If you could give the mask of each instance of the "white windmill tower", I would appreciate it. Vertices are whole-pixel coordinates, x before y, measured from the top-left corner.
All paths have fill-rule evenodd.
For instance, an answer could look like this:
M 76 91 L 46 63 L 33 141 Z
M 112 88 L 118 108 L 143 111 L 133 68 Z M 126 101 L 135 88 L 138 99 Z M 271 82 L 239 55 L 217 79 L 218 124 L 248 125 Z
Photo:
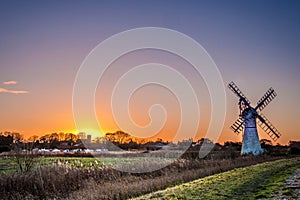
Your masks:
M 238 134 L 244 129 L 243 137 L 241 154 L 249 154 L 258 155 L 262 153 L 263 151 L 261 147 L 258 135 L 256 121 L 260 127 L 275 141 L 282 135 L 279 132 L 270 122 L 264 115 L 258 113 L 258 109 L 260 111 L 264 109 L 276 96 L 275 91 L 271 88 L 267 91 L 265 95 L 259 100 L 255 108 L 250 106 L 250 102 L 245 96 L 232 81 L 228 86 L 239 98 L 239 104 L 240 114 L 239 118 L 231 127 L 234 132 Z M 258 121 L 256 120 L 258 117 Z

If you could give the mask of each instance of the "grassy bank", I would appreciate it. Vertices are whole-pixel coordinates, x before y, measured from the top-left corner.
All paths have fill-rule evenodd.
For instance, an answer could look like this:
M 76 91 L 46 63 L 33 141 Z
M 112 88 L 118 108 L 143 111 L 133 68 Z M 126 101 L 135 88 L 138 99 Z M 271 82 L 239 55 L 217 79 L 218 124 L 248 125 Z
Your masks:
M 255 165 L 243 168 L 234 169 L 230 171 L 210 176 L 163 190 L 159 191 L 137 198 L 138 199 L 271 199 L 275 198 L 280 190 L 287 194 L 291 191 L 284 187 L 284 181 L 298 168 L 300 168 L 300 158 L 293 158 L 291 159 L 284 159 Z

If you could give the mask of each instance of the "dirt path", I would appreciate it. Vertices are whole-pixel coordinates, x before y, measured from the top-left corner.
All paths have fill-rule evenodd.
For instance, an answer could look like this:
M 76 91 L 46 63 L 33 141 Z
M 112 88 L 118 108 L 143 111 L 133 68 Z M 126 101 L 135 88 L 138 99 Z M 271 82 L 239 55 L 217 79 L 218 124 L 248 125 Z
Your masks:
M 282 199 L 286 200 L 291 199 L 295 199 L 300 200 L 300 169 L 299 167 L 290 177 L 290 178 L 285 181 L 286 192 L 281 191 L 278 198 L 276 199 Z

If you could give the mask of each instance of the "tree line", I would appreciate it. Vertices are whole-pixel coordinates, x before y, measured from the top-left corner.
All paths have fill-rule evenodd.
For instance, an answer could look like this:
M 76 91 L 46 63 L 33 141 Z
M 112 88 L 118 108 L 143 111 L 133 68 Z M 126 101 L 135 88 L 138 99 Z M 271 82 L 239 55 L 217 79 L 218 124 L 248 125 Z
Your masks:
M 163 145 L 172 144 L 172 142 L 165 141 L 162 139 L 158 138 L 154 140 L 150 140 L 142 139 L 134 137 L 129 134 L 122 131 L 118 131 L 111 133 L 107 133 L 102 137 L 96 137 L 91 141 L 87 141 L 87 135 L 84 131 L 77 134 L 71 133 L 65 133 L 63 132 L 46 134 L 41 136 L 34 135 L 30 136 L 26 141 L 23 135 L 17 132 L 12 132 L 6 131 L 4 132 L 0 132 L 0 153 L 5 151 L 9 151 L 18 149 L 22 149 L 45 148 L 49 149 L 62 148 L 62 144 L 65 149 L 80 148 L 86 148 L 85 142 L 91 142 L 90 147 L 98 147 L 112 149 L 110 148 L 118 147 L 125 150 L 136 149 L 142 149 L 157 150 L 163 147 Z M 236 142 L 226 141 L 223 146 L 214 142 L 207 138 L 202 138 L 194 142 L 192 139 L 185 141 L 178 142 L 178 144 L 188 142 L 191 146 L 205 143 L 208 144 L 213 144 L 223 148 L 230 148 L 239 151 L 241 147 L 241 142 Z M 277 147 L 283 146 L 279 144 L 273 146 L 271 141 L 266 139 L 262 139 L 261 142 L 262 148 L 269 150 L 273 147 Z M 300 153 L 300 141 L 290 141 L 289 146 L 292 150 L 292 152 Z

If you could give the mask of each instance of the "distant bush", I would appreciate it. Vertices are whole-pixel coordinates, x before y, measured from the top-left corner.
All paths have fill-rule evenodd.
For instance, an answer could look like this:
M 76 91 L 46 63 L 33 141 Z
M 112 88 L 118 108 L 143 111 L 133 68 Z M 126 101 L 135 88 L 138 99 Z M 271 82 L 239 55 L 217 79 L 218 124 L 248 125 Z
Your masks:
M 293 155 L 300 155 L 300 148 L 290 148 L 290 153 Z
M 8 152 L 12 150 L 11 149 L 9 145 L 0 145 L 0 153 L 4 152 Z

